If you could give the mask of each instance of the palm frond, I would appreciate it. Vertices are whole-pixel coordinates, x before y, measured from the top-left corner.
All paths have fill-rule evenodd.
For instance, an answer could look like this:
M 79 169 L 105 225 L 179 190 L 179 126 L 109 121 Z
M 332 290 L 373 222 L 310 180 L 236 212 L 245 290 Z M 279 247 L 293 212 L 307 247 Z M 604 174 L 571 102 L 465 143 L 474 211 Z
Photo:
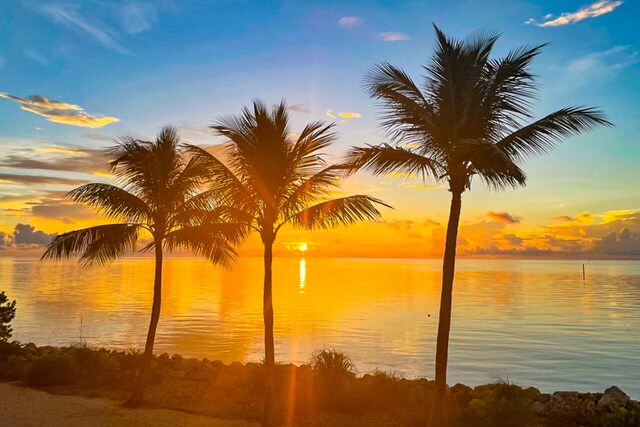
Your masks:
M 110 184 L 96 183 L 90 183 L 76 188 L 68 193 L 67 197 L 76 202 L 85 204 L 97 209 L 100 213 L 112 218 L 123 219 L 129 222 L 135 222 L 148 221 L 151 217 L 151 212 L 149 207 L 145 202 L 135 195 L 125 190 Z
M 205 225 L 190 227 L 186 227 L 170 232 L 165 238 L 165 248 L 171 252 L 177 249 L 187 249 L 198 255 L 206 258 L 213 263 L 228 267 L 237 259 L 237 254 L 231 243 L 237 240 L 237 236 L 241 235 L 242 225 L 224 224 L 212 225 Z
M 320 199 L 328 197 L 332 188 L 336 188 L 339 184 L 338 180 L 340 176 L 344 171 L 344 167 L 337 165 L 332 165 L 325 168 L 313 175 L 292 186 L 292 190 L 289 195 L 285 198 L 280 208 L 283 217 L 287 217 L 293 213 L 301 210 L 313 202 Z
M 69 232 L 56 236 L 47 247 L 41 259 L 51 259 L 55 260 L 69 258 L 80 254 L 80 262 L 85 265 L 94 264 L 104 264 L 127 253 L 135 251 L 135 247 L 138 237 L 140 228 L 140 224 L 107 224 Z
M 495 145 L 517 161 L 521 161 L 545 153 L 554 147 L 566 137 L 592 130 L 600 126 L 612 126 L 612 123 L 605 119 L 603 112 L 597 109 L 584 107 L 566 107 L 517 130 L 497 141 Z
M 378 146 L 367 145 L 366 147 L 353 147 L 348 154 L 344 163 L 347 173 L 352 173 L 358 170 L 365 170 L 377 175 L 382 174 L 398 172 L 403 172 L 409 174 L 417 174 L 425 178 L 439 179 L 441 175 L 445 172 L 444 166 L 439 163 L 435 160 L 417 153 L 407 148 L 397 147 L 393 147 L 387 144 L 383 144 Z
M 392 207 L 378 199 L 364 195 L 355 195 L 342 198 L 338 198 L 322 202 L 307 208 L 295 214 L 279 226 L 281 226 L 290 221 L 294 226 L 309 229 L 324 229 L 331 228 L 342 225 L 348 225 L 361 221 L 376 220 L 382 216 L 376 206 Z

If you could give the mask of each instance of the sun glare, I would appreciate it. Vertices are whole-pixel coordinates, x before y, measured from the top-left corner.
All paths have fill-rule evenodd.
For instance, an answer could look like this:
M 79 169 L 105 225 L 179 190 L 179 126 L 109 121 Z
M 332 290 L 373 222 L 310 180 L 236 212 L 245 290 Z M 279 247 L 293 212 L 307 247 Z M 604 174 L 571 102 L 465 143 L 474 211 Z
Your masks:
M 298 249 L 301 252 L 306 252 L 308 248 L 308 246 L 307 242 L 304 242 L 299 244 Z

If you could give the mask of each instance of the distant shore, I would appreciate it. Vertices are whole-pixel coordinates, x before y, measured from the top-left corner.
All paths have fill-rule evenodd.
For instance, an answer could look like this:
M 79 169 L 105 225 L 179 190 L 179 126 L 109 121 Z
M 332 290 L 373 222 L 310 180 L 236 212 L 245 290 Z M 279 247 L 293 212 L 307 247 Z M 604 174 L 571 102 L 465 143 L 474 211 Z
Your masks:
M 425 425 L 428 415 L 428 404 L 434 383 L 426 379 L 407 379 L 379 371 L 356 377 L 349 358 L 337 351 L 324 350 L 314 353 L 309 365 L 281 364 L 277 370 L 278 419 L 283 424 L 318 426 L 348 425 Z M 500 380 L 473 388 L 459 383 L 450 387 L 449 413 L 456 426 L 562 426 L 579 425 L 598 426 L 640 426 L 640 403 L 631 399 L 619 388 L 612 386 L 601 392 L 585 393 L 566 391 L 543 393 L 532 387 L 525 387 Z M 253 422 L 260 420 L 264 377 L 262 364 L 234 362 L 228 365 L 218 361 L 190 358 L 165 353 L 155 357 L 146 396 L 146 407 L 176 410 L 217 418 Z M 127 398 L 141 357 L 141 353 L 89 348 L 83 345 L 68 347 L 37 346 L 33 344 L 3 343 L 0 347 L 0 381 L 13 381 L 57 394 L 105 397 L 120 403 Z

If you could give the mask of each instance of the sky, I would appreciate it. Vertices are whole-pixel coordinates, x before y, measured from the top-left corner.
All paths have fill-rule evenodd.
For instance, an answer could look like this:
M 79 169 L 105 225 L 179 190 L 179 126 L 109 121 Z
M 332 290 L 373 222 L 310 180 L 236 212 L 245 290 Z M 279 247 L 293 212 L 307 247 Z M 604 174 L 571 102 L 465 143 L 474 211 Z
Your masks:
M 544 256 L 605 257 L 640 257 L 640 84 L 640 30 L 636 22 L 640 6 L 632 0 L 595 2 L 498 0 L 434 2 L 268 1 L 41 1 L 17 0 L 0 3 L 0 255 L 40 254 L 53 235 L 105 221 L 90 210 L 64 199 L 66 192 L 86 182 L 113 182 L 101 151 L 122 134 L 151 140 L 164 124 L 177 126 L 184 141 L 207 146 L 223 143 L 207 127 L 220 117 L 238 112 L 255 98 L 274 104 L 284 99 L 289 103 L 294 130 L 315 119 L 335 122 L 340 138 L 327 156 L 336 161 L 352 146 L 386 142 L 385 134 L 379 127 L 379 110 L 362 89 L 362 78 L 373 65 L 383 60 L 400 67 L 418 80 L 434 46 L 433 22 L 448 34 L 461 38 L 476 30 L 494 30 L 502 33 L 494 54 L 500 56 L 519 46 L 550 43 L 532 65 L 541 91 L 534 108 L 537 118 L 567 105 L 599 106 L 615 126 L 571 138 L 548 154 L 526 163 L 527 187 L 496 193 L 475 180 L 470 192 L 464 193 L 458 253 L 463 256 L 535 257 Z M 297 254 L 305 242 L 309 256 L 382 257 L 433 257 L 442 254 L 450 197 L 442 183 L 401 176 L 371 176 L 361 172 L 343 183 L 343 194 L 370 194 L 394 206 L 383 210 L 382 221 L 322 232 L 283 229 L 274 250 L 277 255 Z M 254 237 L 242 247 L 241 254 L 260 255 L 260 242 Z

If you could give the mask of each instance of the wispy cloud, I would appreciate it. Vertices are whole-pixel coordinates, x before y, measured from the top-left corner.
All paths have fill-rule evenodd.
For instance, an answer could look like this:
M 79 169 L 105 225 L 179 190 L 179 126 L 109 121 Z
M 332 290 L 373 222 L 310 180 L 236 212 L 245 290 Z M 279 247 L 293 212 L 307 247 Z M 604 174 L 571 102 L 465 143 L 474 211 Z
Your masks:
M 291 105 L 287 108 L 291 111 L 302 113 L 311 113 L 311 111 L 309 107 L 305 105 L 301 104 L 294 104 L 296 105 Z
M 586 19 L 598 17 L 610 13 L 623 4 L 623 1 L 601 0 L 580 9 L 574 12 L 569 12 L 561 13 L 560 16 L 554 18 L 554 15 L 548 14 L 543 17 L 544 21 L 539 23 L 533 18 L 528 19 L 524 24 L 532 24 L 541 27 L 557 27 L 572 24 Z
M 360 18 L 355 16 L 345 16 L 341 18 L 340 18 L 338 22 L 339 25 L 345 27 L 353 27 L 358 26 L 361 22 Z
M 386 42 L 397 42 L 409 40 L 409 38 L 406 34 L 398 32 L 382 32 L 378 34 L 379 38 Z
M 361 118 L 362 116 L 362 114 L 353 112 L 341 112 L 337 115 L 339 115 L 339 117 L 346 119 L 354 119 Z
M 80 14 L 78 6 L 55 2 L 53 3 L 40 5 L 36 7 L 37 11 L 54 22 L 76 31 L 90 36 L 107 48 L 123 53 L 130 54 L 131 52 L 122 45 L 117 39 L 117 35 L 115 31 L 104 24 L 100 22 L 91 21 Z
M 130 2 L 125 4 L 122 10 L 122 27 L 127 34 L 135 34 L 150 30 L 157 21 L 157 16 L 156 11 L 151 4 L 134 2 Z
M 42 65 L 48 65 L 48 61 L 37 51 L 33 49 L 25 49 L 24 51 L 24 55 L 28 58 Z
M 616 46 L 605 51 L 592 53 L 582 57 L 575 59 L 569 63 L 567 70 L 572 76 L 576 73 L 586 73 L 584 72 L 608 74 L 609 72 L 623 69 L 636 64 L 640 62 L 640 51 L 636 48 L 627 44 L 626 46 Z
M 362 114 L 355 112 L 343 112 L 335 113 L 333 109 L 327 109 L 326 114 L 327 117 L 334 119 L 336 118 L 336 116 L 341 118 L 344 119 L 357 119 L 362 117 Z
M 6 93 L 0 92 L 0 97 L 14 101 L 20 105 L 21 109 L 41 116 L 52 122 L 75 126 L 91 128 L 97 128 L 105 126 L 111 123 L 118 122 L 119 118 L 104 116 L 96 116 L 88 114 L 81 106 L 58 101 L 39 95 L 35 95 L 25 98 L 23 98 Z

